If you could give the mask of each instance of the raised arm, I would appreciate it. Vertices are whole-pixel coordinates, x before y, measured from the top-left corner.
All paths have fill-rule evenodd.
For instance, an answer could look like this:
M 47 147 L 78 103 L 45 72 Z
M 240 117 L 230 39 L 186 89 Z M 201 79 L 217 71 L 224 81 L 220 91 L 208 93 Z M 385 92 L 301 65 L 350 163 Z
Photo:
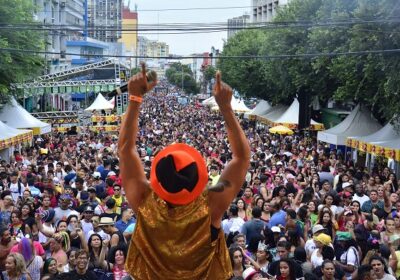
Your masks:
M 234 114 L 231 106 L 232 90 L 228 85 L 221 81 L 221 76 L 220 72 L 217 72 L 216 77 L 216 83 L 214 87 L 214 96 L 224 120 L 233 157 L 232 159 L 224 169 L 216 186 L 212 186 L 210 189 L 209 198 L 210 202 L 211 216 L 213 226 L 219 228 L 221 223 L 222 216 L 241 188 L 245 178 L 250 162 L 250 149 L 248 141 Z
M 141 161 L 136 148 L 136 142 L 138 130 L 138 121 L 141 103 L 139 98 L 143 98 L 144 94 L 152 89 L 156 85 L 156 81 L 152 82 L 151 84 L 147 82 L 145 65 L 143 62 L 142 67 L 142 71 L 131 78 L 128 83 L 128 89 L 130 101 L 121 125 L 120 135 L 118 145 L 120 162 L 121 176 L 127 199 L 136 213 L 139 206 L 149 185 L 148 181 L 147 181 Z

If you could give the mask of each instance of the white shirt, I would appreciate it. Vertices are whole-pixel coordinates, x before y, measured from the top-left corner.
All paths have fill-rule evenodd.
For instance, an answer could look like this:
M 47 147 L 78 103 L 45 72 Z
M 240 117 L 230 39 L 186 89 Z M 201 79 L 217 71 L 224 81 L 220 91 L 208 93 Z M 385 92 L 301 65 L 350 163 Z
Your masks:
M 358 201 L 360 204 L 360 209 L 365 202 L 370 200 L 370 198 L 366 195 L 364 194 L 363 196 L 359 196 L 356 194 L 354 194 L 353 197 L 353 201 Z
M 319 256 L 317 255 L 318 251 L 319 250 L 314 250 L 311 255 L 311 256 L 310 260 L 313 267 L 314 268 L 315 268 L 322 265 L 322 264 L 324 260 L 322 256 L 323 255 Z
M 81 220 L 81 225 L 84 235 L 87 240 L 89 239 L 89 232 L 92 231 L 93 231 L 93 224 L 90 222 L 86 222 L 85 220 Z
M 95 233 L 99 234 L 103 240 L 103 241 L 106 240 L 108 240 L 106 241 L 110 240 L 110 236 L 107 234 L 102 230 L 101 230 L 98 232 L 94 232 L 94 230 L 92 230 L 88 232 L 87 241 L 89 240 L 90 236 L 94 234 Z
M 231 232 L 241 232 L 242 227 L 245 222 L 241 217 L 236 217 L 234 218 L 222 220 L 222 227 L 224 231 L 225 234 L 229 234 Z
M 331 205 L 330 210 L 332 211 L 333 215 L 336 215 L 340 213 L 338 210 L 338 207 L 335 205 Z M 318 211 L 319 211 L 325 206 L 321 204 L 320 204 L 318 207 Z
M 76 215 L 79 219 L 80 215 L 77 211 L 70 209 L 63 210 L 59 207 L 57 207 L 54 209 L 55 213 L 55 224 L 57 224 L 59 220 L 64 219 L 66 220 L 70 215 Z
M 11 195 L 13 199 L 14 203 L 17 203 L 19 197 L 22 196 L 22 193 L 19 192 L 18 185 L 18 181 L 16 184 L 10 183 L 10 187 L 9 188 L 11 192 Z M 24 187 L 21 182 L 21 192 L 23 192 L 25 188 Z

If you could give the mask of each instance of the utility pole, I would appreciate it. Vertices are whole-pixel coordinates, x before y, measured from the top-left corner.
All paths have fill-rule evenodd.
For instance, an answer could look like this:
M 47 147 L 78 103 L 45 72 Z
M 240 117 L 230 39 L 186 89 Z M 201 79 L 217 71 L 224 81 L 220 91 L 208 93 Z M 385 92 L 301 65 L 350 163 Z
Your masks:
M 184 77 L 183 68 L 183 64 L 181 64 L 182 69 L 181 67 L 182 70 L 182 79 L 181 80 L 182 84 L 181 89 L 182 87 L 182 94 L 184 91 Z

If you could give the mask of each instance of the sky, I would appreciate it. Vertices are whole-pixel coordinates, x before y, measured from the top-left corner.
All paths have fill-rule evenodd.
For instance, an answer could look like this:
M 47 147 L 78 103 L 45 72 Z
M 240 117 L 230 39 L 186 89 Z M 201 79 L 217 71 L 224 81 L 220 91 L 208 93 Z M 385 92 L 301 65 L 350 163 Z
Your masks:
M 136 3 L 138 10 L 139 30 L 141 24 L 152 24 L 179 23 L 226 23 L 229 18 L 240 16 L 247 12 L 249 15 L 251 10 L 251 0 L 191 0 L 130 0 L 130 6 L 133 11 Z M 227 30 L 215 33 L 197 34 L 144 34 L 139 32 L 139 36 L 144 36 L 150 39 L 165 42 L 169 45 L 170 50 L 170 54 L 187 55 L 197 53 L 209 52 L 212 46 L 222 51 L 223 43 L 223 39 L 227 39 Z M 160 11 L 166 9 L 220 8 L 221 7 L 227 7 L 224 9 L 191 10 L 179 11 Z M 244 8 L 228 8 L 230 7 L 246 7 Z M 158 10 L 156 11 L 140 11 L 142 10 Z M 124 2 L 128 4 L 127 0 Z

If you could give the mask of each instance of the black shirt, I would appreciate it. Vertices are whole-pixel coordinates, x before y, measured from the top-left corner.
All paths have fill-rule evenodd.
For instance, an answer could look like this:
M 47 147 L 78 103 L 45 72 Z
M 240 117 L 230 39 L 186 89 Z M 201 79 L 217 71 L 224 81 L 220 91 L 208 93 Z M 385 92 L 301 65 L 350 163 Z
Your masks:
M 87 270 L 85 273 L 86 274 L 78 274 L 76 270 L 72 270 L 74 271 L 59 274 L 56 278 L 56 280 L 98 280 L 97 277 L 97 275 L 92 271 Z

